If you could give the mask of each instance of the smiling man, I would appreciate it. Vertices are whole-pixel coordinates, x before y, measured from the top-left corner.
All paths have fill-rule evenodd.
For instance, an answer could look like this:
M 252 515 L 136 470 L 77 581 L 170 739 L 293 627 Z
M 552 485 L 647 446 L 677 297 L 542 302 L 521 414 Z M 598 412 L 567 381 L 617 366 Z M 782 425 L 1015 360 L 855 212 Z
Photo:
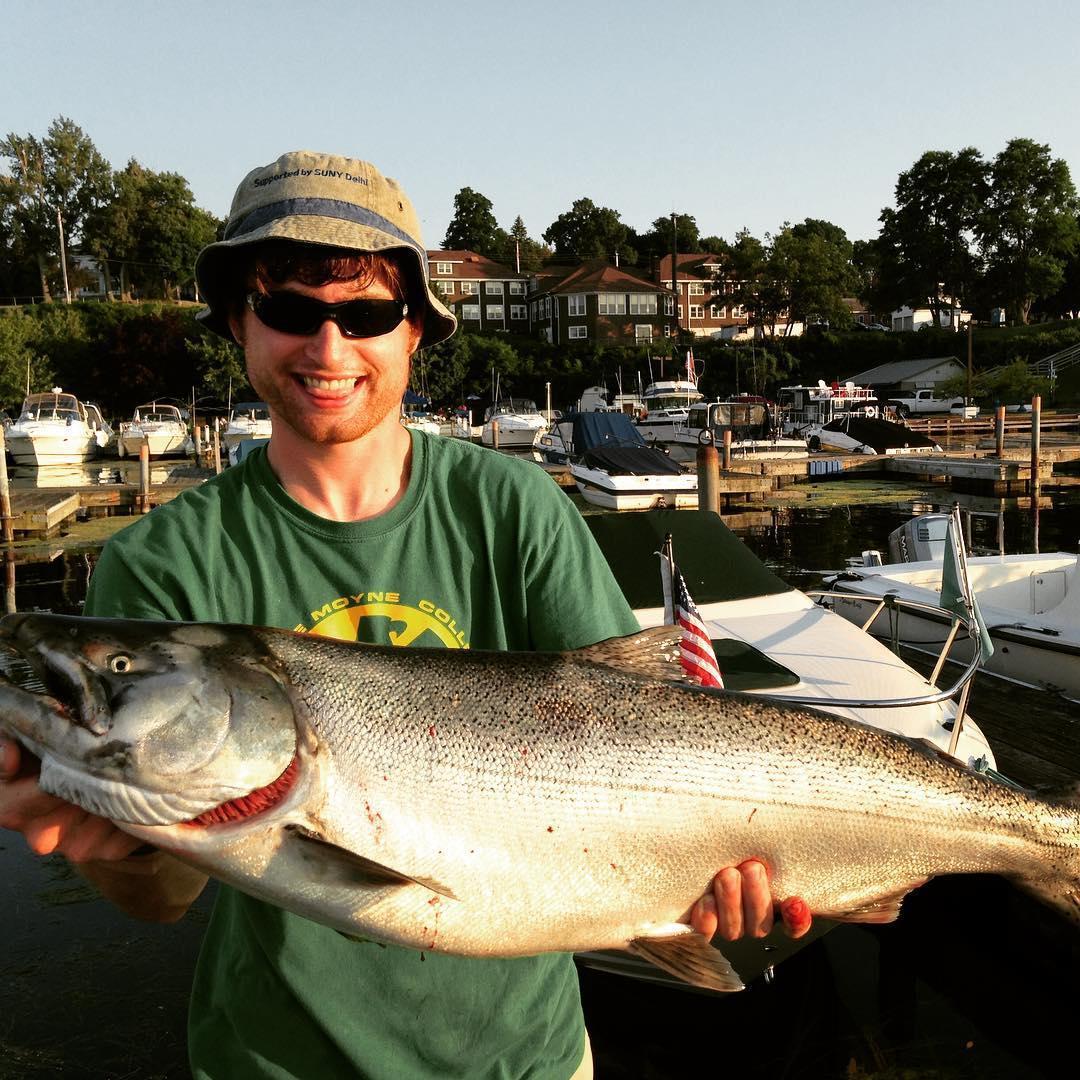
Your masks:
M 408 431 L 398 422 L 413 353 L 453 334 L 456 320 L 431 289 L 416 215 L 400 187 L 366 162 L 298 151 L 250 173 L 237 190 L 223 240 L 202 251 L 196 269 L 208 326 L 244 348 L 250 383 L 269 405 L 274 431 L 267 447 L 132 525 L 108 544 L 91 580 L 87 615 L 259 624 L 363 641 L 422 647 L 564 651 L 637 630 L 636 622 L 575 507 L 536 466 L 461 442 Z M 322 926 L 222 886 L 200 954 L 189 1024 L 192 1067 L 197 1077 L 567 1078 L 592 1075 L 573 960 L 562 954 L 507 960 L 474 960 L 350 940 Z M 79 862 L 105 895 L 146 918 L 178 918 L 206 881 L 164 854 L 133 854 L 136 843 L 106 823 L 40 792 L 32 776 L 20 776 L 17 749 L 0 740 L 0 827 L 20 830 L 38 854 L 56 851 Z M 772 927 L 773 913 L 764 867 L 751 863 L 723 871 L 691 916 L 699 932 L 761 936 Z M 510 881 L 505 902 L 527 913 L 529 900 Z

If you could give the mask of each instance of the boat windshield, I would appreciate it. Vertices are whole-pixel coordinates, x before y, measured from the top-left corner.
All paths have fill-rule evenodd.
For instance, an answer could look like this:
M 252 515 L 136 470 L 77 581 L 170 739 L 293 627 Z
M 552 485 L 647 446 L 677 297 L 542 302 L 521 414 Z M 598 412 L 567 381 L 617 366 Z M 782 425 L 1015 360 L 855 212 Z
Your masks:
M 31 395 L 24 401 L 19 419 L 21 421 L 59 420 L 65 422 L 82 420 L 82 415 L 75 395 L 63 394 Z
M 256 421 L 269 421 L 270 417 L 268 406 L 263 403 L 246 403 L 237 405 L 233 411 L 231 419 L 235 421 L 247 422 Z

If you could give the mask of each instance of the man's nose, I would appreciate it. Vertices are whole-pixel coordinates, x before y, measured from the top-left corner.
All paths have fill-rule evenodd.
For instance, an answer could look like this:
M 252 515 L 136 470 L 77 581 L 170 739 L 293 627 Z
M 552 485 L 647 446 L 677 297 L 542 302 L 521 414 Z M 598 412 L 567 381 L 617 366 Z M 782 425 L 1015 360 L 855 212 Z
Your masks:
M 344 336 L 334 320 L 329 318 L 323 320 L 316 331 L 307 338 L 306 351 L 311 358 L 333 361 L 344 356 L 349 349 L 349 339 Z

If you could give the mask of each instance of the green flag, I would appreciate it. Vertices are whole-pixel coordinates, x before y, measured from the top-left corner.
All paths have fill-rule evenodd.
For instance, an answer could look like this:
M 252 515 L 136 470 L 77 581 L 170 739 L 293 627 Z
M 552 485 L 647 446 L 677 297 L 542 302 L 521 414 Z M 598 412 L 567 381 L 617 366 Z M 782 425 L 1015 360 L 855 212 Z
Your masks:
M 994 647 L 970 585 L 958 514 L 954 512 L 950 519 L 945 542 L 941 591 L 939 602 L 941 607 L 973 622 L 977 629 L 981 664 L 994 654 Z

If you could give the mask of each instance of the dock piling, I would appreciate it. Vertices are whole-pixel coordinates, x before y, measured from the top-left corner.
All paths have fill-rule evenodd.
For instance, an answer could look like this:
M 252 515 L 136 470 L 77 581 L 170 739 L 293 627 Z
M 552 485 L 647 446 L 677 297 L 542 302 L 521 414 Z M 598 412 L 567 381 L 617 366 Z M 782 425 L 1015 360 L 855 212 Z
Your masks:
M 1033 499 L 1038 499 L 1040 486 L 1039 470 L 1041 410 L 1041 395 L 1035 395 L 1032 399 L 1031 444 L 1031 476 L 1030 489 Z
M 150 487 L 150 457 L 148 443 L 144 438 L 139 449 L 139 489 L 136 499 L 136 508 L 139 513 L 147 513 L 151 510 Z
M 1005 406 L 1000 404 L 996 406 L 995 419 L 995 441 L 996 445 L 995 456 L 999 459 L 1004 457 L 1005 408 Z
M 723 468 L 725 471 L 730 470 L 732 458 L 732 430 L 729 428 L 723 431 Z
M 222 470 L 220 443 L 220 437 L 218 429 L 214 427 L 212 435 L 213 464 L 215 475 L 220 474 Z
M 696 464 L 698 480 L 698 510 L 709 510 L 719 515 L 720 509 L 720 456 L 715 446 L 711 443 L 697 447 Z M 730 454 L 729 443 L 727 449 Z

